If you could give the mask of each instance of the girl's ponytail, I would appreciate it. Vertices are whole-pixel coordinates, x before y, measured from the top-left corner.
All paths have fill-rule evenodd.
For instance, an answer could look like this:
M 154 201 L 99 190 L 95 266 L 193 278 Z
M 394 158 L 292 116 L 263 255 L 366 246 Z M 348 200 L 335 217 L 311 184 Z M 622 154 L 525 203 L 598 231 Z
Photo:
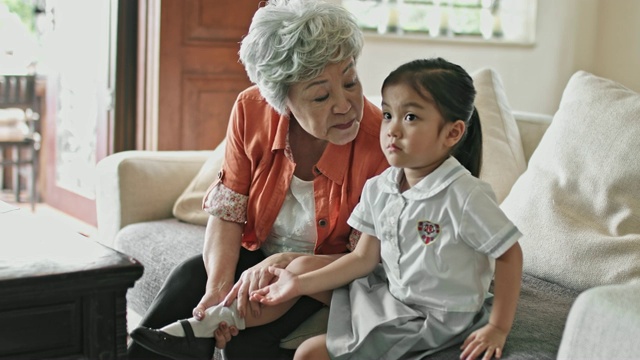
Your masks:
M 462 165 L 470 171 L 473 176 L 479 177 L 481 171 L 483 147 L 482 132 L 480 120 L 478 112 L 474 105 L 472 114 L 466 125 L 466 133 L 462 140 L 457 144 L 452 154 Z

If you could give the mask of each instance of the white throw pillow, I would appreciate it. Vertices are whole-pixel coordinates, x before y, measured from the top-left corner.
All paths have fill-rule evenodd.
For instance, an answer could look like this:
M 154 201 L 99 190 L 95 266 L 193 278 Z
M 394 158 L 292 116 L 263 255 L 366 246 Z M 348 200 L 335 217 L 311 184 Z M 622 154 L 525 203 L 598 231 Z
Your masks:
M 612 81 L 581 71 L 573 75 L 565 88 L 559 108 L 551 124 L 531 158 L 526 172 L 520 177 L 501 207 L 525 235 L 520 241 L 524 256 L 524 271 L 531 275 L 578 290 L 582 290 L 599 285 L 625 282 L 640 277 L 640 175 L 640 95 Z
M 224 157 L 226 140 L 223 140 L 216 148 L 211 156 L 203 165 L 195 177 L 179 197 L 174 205 L 173 214 L 176 218 L 185 222 L 200 225 L 206 225 L 210 215 L 202 209 L 202 202 L 206 192 L 209 187 L 217 177 L 217 175 L 221 168 Z
M 512 186 L 518 178 L 527 168 L 520 135 L 517 124 L 512 113 L 499 75 L 491 69 L 481 69 L 472 74 L 473 81 L 477 92 L 475 102 L 481 121 L 483 136 L 483 163 L 480 178 L 490 184 L 495 192 L 498 203 L 502 202 L 509 192 Z

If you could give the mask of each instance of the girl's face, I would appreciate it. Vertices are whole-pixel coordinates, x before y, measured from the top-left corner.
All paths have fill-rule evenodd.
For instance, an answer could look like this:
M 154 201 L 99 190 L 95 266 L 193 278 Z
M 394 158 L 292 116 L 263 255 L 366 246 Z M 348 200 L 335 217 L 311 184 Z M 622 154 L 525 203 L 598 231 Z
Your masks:
M 464 124 L 461 120 L 450 122 L 444 120 L 429 92 L 423 90 L 424 98 L 409 85 L 402 84 L 388 85 L 382 92 L 382 106 L 383 118 L 380 135 L 380 141 L 382 149 L 390 165 L 401 168 L 405 168 L 405 174 L 422 178 L 430 173 L 446 160 L 452 147 L 456 144 L 464 132 Z
M 318 139 L 325 140 L 338 145 L 342 145 L 354 140 L 358 132 L 363 113 L 363 98 L 362 87 L 356 72 L 355 62 L 352 58 L 342 62 L 328 65 L 318 77 L 308 81 L 296 83 L 290 87 L 287 98 L 287 105 L 291 113 L 300 126 L 307 132 Z

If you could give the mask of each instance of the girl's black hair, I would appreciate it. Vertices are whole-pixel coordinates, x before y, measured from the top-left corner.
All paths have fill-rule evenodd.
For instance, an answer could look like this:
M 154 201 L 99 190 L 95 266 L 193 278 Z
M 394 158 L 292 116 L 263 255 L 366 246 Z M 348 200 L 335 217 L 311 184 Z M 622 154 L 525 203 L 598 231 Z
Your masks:
M 482 162 L 482 133 L 479 115 L 474 105 L 474 101 L 476 93 L 472 79 L 468 73 L 460 66 L 449 62 L 441 58 L 415 60 L 402 65 L 388 75 L 381 88 L 402 83 L 410 85 L 417 93 L 426 98 L 424 91 L 429 92 L 445 121 L 454 122 L 461 119 L 465 122 L 466 130 L 462 138 L 453 148 L 451 154 L 477 178 L 480 174 Z

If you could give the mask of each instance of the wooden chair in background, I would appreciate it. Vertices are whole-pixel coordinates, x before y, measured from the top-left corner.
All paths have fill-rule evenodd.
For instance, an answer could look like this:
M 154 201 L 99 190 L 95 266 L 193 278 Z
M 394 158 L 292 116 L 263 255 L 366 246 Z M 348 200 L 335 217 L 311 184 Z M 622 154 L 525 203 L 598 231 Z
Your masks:
M 41 137 L 39 131 L 39 117 L 36 93 L 35 75 L 0 75 L 0 190 L 4 189 L 4 174 L 6 168 L 11 167 L 13 177 L 12 184 L 16 202 L 20 202 L 21 180 L 21 169 L 25 166 L 31 167 L 25 176 L 29 178 L 29 190 L 31 207 L 33 211 L 38 200 L 37 182 L 38 176 L 38 158 L 41 142 Z M 27 151 L 30 156 L 22 157 Z

